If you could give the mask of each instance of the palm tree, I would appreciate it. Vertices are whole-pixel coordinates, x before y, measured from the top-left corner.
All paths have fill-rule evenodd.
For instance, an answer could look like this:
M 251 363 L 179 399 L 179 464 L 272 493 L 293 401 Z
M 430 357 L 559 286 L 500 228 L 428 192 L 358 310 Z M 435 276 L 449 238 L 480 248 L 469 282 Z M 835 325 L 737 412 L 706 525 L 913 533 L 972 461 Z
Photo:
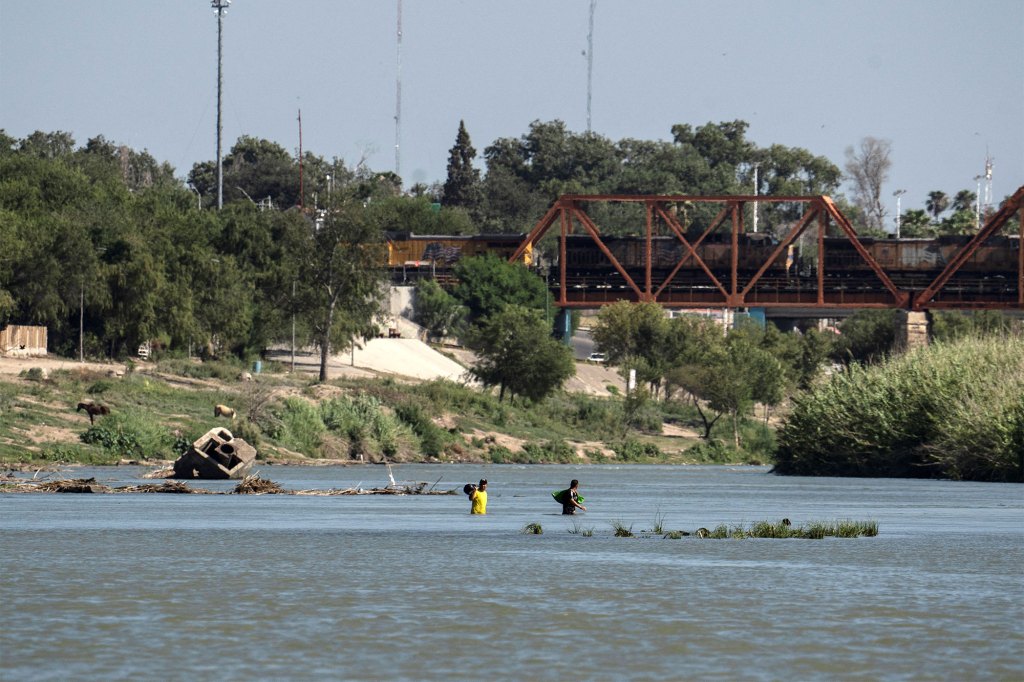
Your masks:
M 935 222 L 938 222 L 940 214 L 944 212 L 949 205 L 949 200 L 946 194 L 941 191 L 933 191 L 928 194 L 928 198 L 926 202 L 926 207 L 929 213 L 931 213 Z
M 954 212 L 963 211 L 974 211 L 977 194 L 969 190 L 962 190 L 957 193 L 952 202 L 951 207 Z

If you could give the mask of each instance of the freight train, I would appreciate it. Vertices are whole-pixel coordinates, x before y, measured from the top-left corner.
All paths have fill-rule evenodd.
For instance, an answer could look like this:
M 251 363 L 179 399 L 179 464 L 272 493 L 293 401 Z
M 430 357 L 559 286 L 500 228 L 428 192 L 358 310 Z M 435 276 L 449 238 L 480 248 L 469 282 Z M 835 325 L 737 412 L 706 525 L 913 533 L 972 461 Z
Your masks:
M 943 236 L 931 239 L 889 239 L 862 237 L 860 243 L 898 288 L 911 290 L 924 288 L 938 276 L 957 252 L 970 240 L 970 236 Z M 1016 279 L 1019 266 L 1020 239 L 1016 236 L 994 236 L 981 245 L 958 271 L 956 278 L 979 280 Z M 587 282 L 613 283 L 622 279 L 614 266 L 589 235 L 568 235 L 566 242 L 566 270 L 571 282 L 583 287 Z M 824 276 L 830 280 L 843 280 L 850 284 L 860 282 L 877 283 L 877 276 L 846 237 L 826 237 L 824 241 Z M 761 277 L 792 280 L 817 277 L 817 242 L 812 239 L 802 245 L 798 243 L 781 252 Z M 751 279 L 777 248 L 778 242 L 765 233 L 739 234 L 736 264 L 738 277 L 744 281 Z M 646 240 L 638 237 L 602 237 L 603 244 L 635 281 L 644 281 Z M 727 281 L 732 271 L 732 239 L 730 234 L 710 235 L 694 250 L 716 278 Z M 652 280 L 661 281 L 671 273 L 687 251 L 675 236 L 654 236 L 651 242 L 651 260 Z M 673 282 L 678 285 L 708 282 L 707 273 L 692 257 L 676 273 Z
M 461 236 L 446 235 L 434 236 L 392 232 L 387 235 L 388 265 L 396 282 L 425 275 L 445 278 L 461 259 L 491 253 L 507 261 L 526 237 L 522 233 Z M 860 237 L 860 243 L 899 289 L 922 290 L 940 274 L 953 256 L 969 242 L 971 236 L 943 236 L 935 238 L 896 239 Z M 1020 237 L 999 235 L 988 238 L 960 268 L 953 280 L 986 290 L 1003 282 L 1016 287 L 1020 248 Z M 579 288 L 614 286 L 623 282 L 621 275 L 594 240 L 587 234 L 573 234 L 566 237 L 565 255 L 568 286 Z M 829 283 L 845 286 L 878 286 L 878 277 L 845 236 L 824 238 L 824 276 Z M 762 281 L 806 283 L 817 279 L 817 241 L 813 238 L 798 242 L 781 253 L 762 276 Z M 779 242 L 765 233 L 745 233 L 738 236 L 737 275 L 742 282 L 751 279 L 776 249 Z M 602 243 L 636 282 L 645 281 L 645 242 L 643 237 L 602 236 Z M 719 281 L 728 281 L 732 267 L 732 234 L 718 233 L 707 236 L 695 250 L 705 265 Z M 653 236 L 651 243 L 652 280 L 663 281 L 676 267 L 687 251 L 675 236 Z M 707 286 L 709 279 L 701 265 L 691 258 L 673 276 L 673 286 Z M 557 273 L 560 249 L 551 247 L 552 256 L 547 257 L 530 245 L 517 260 L 528 267 L 544 263 Z

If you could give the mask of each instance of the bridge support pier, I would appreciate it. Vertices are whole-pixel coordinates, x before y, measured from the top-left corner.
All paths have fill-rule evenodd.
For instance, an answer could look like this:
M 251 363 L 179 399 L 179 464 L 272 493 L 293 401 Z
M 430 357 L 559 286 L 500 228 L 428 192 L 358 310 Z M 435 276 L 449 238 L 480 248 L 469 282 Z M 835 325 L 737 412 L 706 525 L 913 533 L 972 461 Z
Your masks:
M 903 350 L 910 350 L 928 345 L 928 320 L 926 312 L 901 310 L 896 317 L 896 335 L 898 347 Z
M 571 309 L 566 307 L 559 310 L 557 318 L 557 328 L 561 335 L 562 343 L 570 347 L 572 340 L 572 332 Z

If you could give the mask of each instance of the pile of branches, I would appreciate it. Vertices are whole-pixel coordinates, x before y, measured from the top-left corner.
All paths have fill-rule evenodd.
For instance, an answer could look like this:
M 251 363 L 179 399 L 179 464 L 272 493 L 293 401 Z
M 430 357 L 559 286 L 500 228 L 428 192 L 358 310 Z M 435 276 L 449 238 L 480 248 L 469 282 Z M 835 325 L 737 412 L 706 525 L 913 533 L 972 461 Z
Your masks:
M 234 489 L 235 494 L 279 494 L 287 492 L 277 483 L 269 480 L 262 479 L 258 474 L 250 474 L 243 478 Z

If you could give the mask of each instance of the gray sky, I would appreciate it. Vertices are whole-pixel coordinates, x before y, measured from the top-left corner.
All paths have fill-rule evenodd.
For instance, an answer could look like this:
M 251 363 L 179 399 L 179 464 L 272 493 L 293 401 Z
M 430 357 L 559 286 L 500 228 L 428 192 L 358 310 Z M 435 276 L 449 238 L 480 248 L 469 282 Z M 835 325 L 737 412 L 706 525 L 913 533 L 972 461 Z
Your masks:
M 592 128 L 608 138 L 671 139 L 672 124 L 742 119 L 750 123 L 747 137 L 762 147 L 776 143 L 805 148 L 843 167 L 845 149 L 867 135 L 891 140 L 893 168 L 884 194 L 895 211 L 894 189 L 906 189 L 902 209 L 922 207 L 928 191 L 976 190 L 987 152 L 994 158 L 993 197 L 996 203 L 1024 183 L 1024 7 L 1022 0 L 815 0 L 762 1 L 598 0 L 595 14 Z M 216 87 L 216 18 L 208 0 L 0 0 L 0 126 L 17 138 L 35 131 L 69 130 L 80 145 L 95 134 L 149 152 L 185 176 L 194 162 L 215 159 Z M 588 0 L 403 0 L 401 171 L 406 184 L 444 180 L 448 153 L 462 118 L 479 153 L 496 138 L 523 136 L 532 120 L 562 119 L 573 132 L 586 130 Z M 297 109 L 303 109 L 303 149 L 353 165 L 363 156 L 374 170 L 394 170 L 397 54 L 396 31 L 397 0 L 234 0 L 224 20 L 224 153 L 242 133 L 270 139 L 293 151 L 298 147 Z

